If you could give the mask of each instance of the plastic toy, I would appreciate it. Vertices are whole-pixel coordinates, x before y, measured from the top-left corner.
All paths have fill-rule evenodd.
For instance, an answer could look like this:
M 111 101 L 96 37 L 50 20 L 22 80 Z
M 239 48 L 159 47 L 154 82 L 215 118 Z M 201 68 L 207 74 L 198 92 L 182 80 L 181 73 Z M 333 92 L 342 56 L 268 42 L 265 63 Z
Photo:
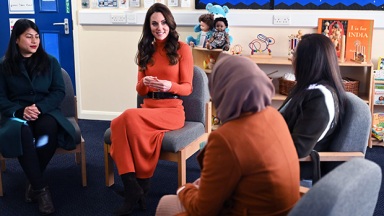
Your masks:
M 355 41 L 355 50 L 354 54 L 353 59 L 350 60 L 357 62 L 358 63 L 366 63 L 366 52 L 365 54 L 366 47 L 362 45 L 361 45 L 360 41 Z
M 275 39 L 271 37 L 268 37 L 262 34 L 258 34 L 256 39 L 252 40 L 249 44 L 249 48 L 251 49 L 251 56 L 254 57 L 262 56 L 265 57 L 271 57 L 271 54 L 272 52 L 269 46 L 274 44 L 275 43 Z M 265 50 L 266 51 L 268 52 L 266 56 L 265 54 Z
M 301 39 L 302 35 L 302 31 L 300 29 L 296 35 L 292 34 L 289 36 L 287 37 L 289 38 L 288 43 L 289 41 L 288 50 L 288 59 L 291 60 L 292 60 L 293 55 L 296 48 Z
M 231 48 L 231 54 L 234 55 L 241 55 L 242 51 L 242 46 L 238 44 L 236 45 Z
M 214 25 L 213 27 L 214 18 L 213 14 L 207 13 L 209 14 L 202 14 L 199 18 L 199 22 L 200 24 L 194 27 L 194 32 L 199 32 L 197 37 L 196 39 L 189 35 L 186 39 L 187 44 L 188 44 L 193 47 L 195 46 L 200 47 L 206 47 L 206 40 L 208 40 L 211 36 L 213 31 Z M 198 26 L 199 28 L 196 27 Z
M 230 47 L 230 45 L 229 34 L 224 30 L 228 27 L 228 23 L 226 18 L 224 17 L 217 17 L 219 18 L 215 18 L 214 23 L 215 29 L 212 35 L 207 42 L 207 49 L 216 49 L 221 48 L 226 51 L 228 51 Z

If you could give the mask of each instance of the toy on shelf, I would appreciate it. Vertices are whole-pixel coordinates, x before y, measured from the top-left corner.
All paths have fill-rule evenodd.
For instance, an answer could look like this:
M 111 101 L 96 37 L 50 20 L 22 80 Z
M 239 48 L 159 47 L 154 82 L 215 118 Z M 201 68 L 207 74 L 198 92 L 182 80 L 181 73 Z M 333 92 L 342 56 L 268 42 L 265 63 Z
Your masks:
M 242 46 L 238 44 L 234 46 L 233 46 L 230 51 L 232 55 L 241 55 L 242 51 Z
M 301 38 L 303 34 L 302 35 L 302 30 L 298 30 L 298 34 L 294 35 L 296 34 L 290 34 L 292 35 L 288 36 L 289 40 L 288 55 L 288 59 L 291 60 L 292 60 L 293 55 L 296 48 L 298 44 L 301 40 Z
M 362 45 L 361 46 L 361 42 L 357 40 L 356 42 L 355 40 L 355 49 L 353 59 L 350 60 L 357 62 L 358 63 L 364 63 L 368 62 L 366 60 L 366 51 L 365 53 L 366 47 Z
M 224 6 L 216 5 L 211 4 L 213 3 L 208 3 L 206 6 L 206 10 L 207 10 L 209 14 L 213 14 L 214 16 L 213 20 L 214 19 L 218 17 L 227 17 L 225 16 L 229 13 L 229 9 L 225 4 Z M 200 32 L 201 31 L 200 24 L 197 24 L 195 27 L 194 31 L 196 32 Z M 229 36 L 230 43 L 234 42 L 232 36 Z M 226 28 L 226 32 L 229 33 L 229 28 Z
M 340 21 L 333 21 L 332 23 L 328 22 L 324 23 L 325 28 L 323 32 L 323 34 L 331 39 L 335 47 L 336 51 L 338 57 L 340 62 L 344 62 L 345 60 L 345 54 L 346 48 L 345 50 L 346 40 L 345 31 L 343 25 Z
M 230 45 L 229 34 L 224 30 L 228 27 L 228 23 L 226 18 L 224 17 L 219 17 L 214 19 L 214 26 L 215 28 L 211 36 L 208 40 L 206 45 L 207 49 L 217 49 L 221 48 L 225 51 L 229 51 Z
M 251 56 L 254 57 L 258 57 L 271 58 L 272 56 L 271 54 L 272 52 L 269 46 L 274 44 L 275 43 L 275 39 L 271 37 L 268 37 L 262 34 L 258 34 L 256 39 L 252 40 L 249 44 L 249 48 L 251 49 Z M 267 51 L 268 53 L 265 52 Z
M 216 59 L 215 58 L 214 59 L 212 55 L 208 55 L 208 58 L 207 59 L 203 61 L 203 65 L 204 69 L 212 69 L 214 64 L 216 63 Z
M 187 44 L 188 44 L 193 47 L 195 46 L 200 47 L 206 47 L 206 42 L 211 36 L 213 32 L 214 24 L 213 26 L 214 20 L 214 15 L 210 13 L 206 13 L 208 14 L 204 14 L 200 15 L 199 20 L 198 18 L 199 24 L 194 27 L 194 32 L 199 32 L 197 37 L 196 39 L 189 35 L 186 39 Z
M 384 68 L 384 57 L 379 57 L 378 60 L 378 64 L 377 69 L 379 70 L 383 70 Z

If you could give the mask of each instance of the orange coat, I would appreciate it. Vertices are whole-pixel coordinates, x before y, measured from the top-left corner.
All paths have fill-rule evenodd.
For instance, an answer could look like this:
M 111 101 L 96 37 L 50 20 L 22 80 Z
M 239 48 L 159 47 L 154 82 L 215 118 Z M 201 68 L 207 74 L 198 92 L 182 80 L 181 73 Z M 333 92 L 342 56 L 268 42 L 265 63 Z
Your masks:
M 287 126 L 281 114 L 275 109 L 270 106 L 262 111 L 227 122 L 218 129 L 210 134 L 207 144 L 198 157 L 200 159 L 202 168 L 199 189 L 192 184 L 186 184 L 184 189 L 178 195 L 180 200 L 187 211 L 188 215 L 205 215 L 209 216 L 218 215 L 261 215 L 265 216 L 278 215 L 286 215 L 299 199 L 299 164 L 296 150 Z
M 180 99 L 162 99 L 158 100 L 146 98 L 140 109 L 129 109 L 125 111 L 111 122 L 111 139 L 112 143 L 110 152 L 120 175 L 131 172 L 135 172 L 138 178 L 148 178 L 152 177 L 159 158 L 164 133 L 170 130 L 175 130 L 184 126 L 185 118 L 184 108 Z M 138 82 L 136 87 L 137 93 L 143 96 L 152 90 L 143 84 L 143 78 L 146 76 L 155 76 L 159 79 L 172 81 L 172 87 L 168 92 L 184 96 L 189 95 L 192 91 L 193 65 L 193 57 L 189 46 L 183 42 L 180 42 L 180 48 L 178 52 L 180 56 L 178 65 L 170 65 L 164 49 L 165 41 L 158 41 L 155 43 L 156 51 L 153 55 L 154 65 L 148 65 L 148 69 L 143 72 L 138 71 Z

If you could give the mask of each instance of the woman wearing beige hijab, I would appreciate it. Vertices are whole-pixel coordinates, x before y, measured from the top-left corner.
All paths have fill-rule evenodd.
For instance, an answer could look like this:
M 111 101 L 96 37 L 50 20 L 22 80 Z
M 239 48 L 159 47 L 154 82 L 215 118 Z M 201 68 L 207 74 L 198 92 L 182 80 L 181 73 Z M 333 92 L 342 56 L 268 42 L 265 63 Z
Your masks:
M 245 57 L 221 54 L 213 69 L 213 73 L 209 82 L 209 88 L 213 104 L 216 108 L 217 114 L 223 123 L 221 127 L 211 133 L 206 146 L 199 154 L 198 158 L 201 168 L 201 177 L 193 183 L 189 183 L 179 188 L 176 195 L 167 195 L 160 200 L 156 215 L 273 215 L 286 215 L 299 199 L 299 164 L 296 151 L 290 134 L 282 115 L 274 108 L 270 106 L 274 90 L 273 84 L 261 69 L 249 59 Z

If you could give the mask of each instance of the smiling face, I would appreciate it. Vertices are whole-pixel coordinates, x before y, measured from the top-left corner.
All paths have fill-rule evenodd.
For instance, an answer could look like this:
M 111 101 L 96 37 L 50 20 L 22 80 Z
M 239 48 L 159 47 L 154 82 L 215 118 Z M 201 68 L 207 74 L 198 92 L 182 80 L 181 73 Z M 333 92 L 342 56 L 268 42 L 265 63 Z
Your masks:
M 224 31 L 226 28 L 225 23 L 222 21 L 217 21 L 215 25 L 216 30 L 220 32 Z
M 150 23 L 151 31 L 154 37 L 158 40 L 164 40 L 169 34 L 169 27 L 162 13 L 158 12 L 156 12 L 152 14 L 150 18 Z
M 18 45 L 20 54 L 24 57 L 29 57 L 36 52 L 40 44 L 40 37 L 38 33 L 33 29 L 31 28 L 29 28 L 17 38 L 16 43 Z

